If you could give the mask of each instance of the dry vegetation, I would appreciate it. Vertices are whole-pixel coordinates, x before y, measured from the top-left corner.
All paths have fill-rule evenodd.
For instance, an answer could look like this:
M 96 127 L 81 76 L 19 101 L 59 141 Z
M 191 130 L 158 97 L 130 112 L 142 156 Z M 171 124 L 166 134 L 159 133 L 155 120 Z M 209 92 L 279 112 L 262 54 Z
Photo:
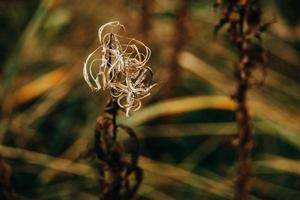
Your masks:
M 299 4 L 298 0 L 282 1 L 269 0 L 263 1 L 231 0 L 217 1 L 218 9 L 213 8 L 214 1 L 170 0 L 26 0 L 0 1 L 0 63 L 0 100 L 1 104 L 0 119 L 0 199 L 48 200 L 141 199 L 169 200 L 194 199 L 266 199 L 270 200 L 295 199 L 300 196 L 300 134 L 300 95 L 299 18 Z M 141 41 L 151 49 L 151 57 L 146 59 L 152 70 L 143 64 L 132 65 L 131 71 L 122 78 L 114 72 L 109 75 L 105 86 L 108 90 L 95 93 L 91 92 L 82 75 L 82 69 L 89 54 L 99 46 L 98 27 L 110 21 L 120 21 L 127 29 L 122 35 Z M 109 33 L 101 45 L 108 52 L 104 59 L 109 69 L 118 55 L 112 49 L 119 46 Z M 136 62 L 125 51 L 122 56 L 128 57 L 128 63 Z M 214 28 L 224 26 L 215 38 Z M 266 55 L 264 50 L 268 51 L 268 66 L 265 74 Z M 275 16 L 277 22 L 266 28 Z M 103 86 L 103 79 L 93 87 Z M 264 80 L 263 86 L 258 86 L 259 80 Z M 135 86 L 126 88 L 128 81 Z M 152 88 L 153 81 L 159 84 Z M 229 12 L 231 6 L 235 12 Z

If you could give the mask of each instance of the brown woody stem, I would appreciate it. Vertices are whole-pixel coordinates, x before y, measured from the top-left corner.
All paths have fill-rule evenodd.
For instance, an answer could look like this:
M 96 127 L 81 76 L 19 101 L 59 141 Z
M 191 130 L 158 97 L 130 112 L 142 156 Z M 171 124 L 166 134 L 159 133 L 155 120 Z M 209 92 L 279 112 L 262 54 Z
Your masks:
M 248 108 L 246 104 L 247 96 L 247 92 L 249 88 L 249 82 L 248 77 L 244 78 L 242 77 L 248 75 L 242 74 L 245 72 L 241 70 L 237 74 L 237 78 L 238 84 L 236 94 L 236 101 L 238 105 L 236 114 L 236 118 L 238 125 L 238 161 L 237 172 L 236 189 L 235 200 L 244 200 L 248 199 L 249 194 L 251 187 L 251 153 L 253 144 L 251 124 L 251 119 Z
M 117 137 L 117 124 L 116 120 L 117 116 L 117 112 L 119 107 L 115 99 L 112 96 L 111 102 L 109 102 L 107 106 L 110 107 L 109 110 L 109 112 L 112 116 L 112 128 L 113 140 L 116 141 Z M 112 56 L 110 51 L 109 50 L 108 60 L 108 64 L 107 62 L 108 67 L 111 67 L 112 63 Z M 111 48 L 112 50 L 113 33 L 111 33 L 110 35 L 109 46 L 108 44 L 110 50 Z

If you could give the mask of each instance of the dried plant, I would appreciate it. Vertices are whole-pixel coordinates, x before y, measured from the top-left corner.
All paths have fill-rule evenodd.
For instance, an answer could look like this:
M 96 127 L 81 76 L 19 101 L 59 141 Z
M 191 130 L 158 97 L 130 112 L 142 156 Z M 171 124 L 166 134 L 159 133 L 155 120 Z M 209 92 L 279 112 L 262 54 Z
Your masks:
M 215 8 L 220 8 L 222 13 L 218 24 L 215 29 L 216 34 L 220 29 L 226 25 L 228 25 L 229 38 L 233 46 L 236 47 L 239 53 L 239 61 L 235 64 L 234 73 L 237 83 L 236 90 L 233 97 L 237 104 L 236 118 L 239 130 L 237 143 L 238 149 L 238 161 L 235 200 L 244 200 L 249 199 L 249 193 L 251 189 L 251 154 L 253 146 L 251 119 L 247 105 L 247 94 L 250 87 L 264 82 L 266 74 L 267 52 L 262 43 L 261 33 L 265 31 L 272 22 L 268 23 L 261 23 L 261 10 L 247 0 L 218 0 L 215 4 Z M 253 75 L 256 68 L 260 68 L 262 71 L 262 79 L 260 80 Z
M 99 34 L 100 46 L 93 52 L 88 57 L 84 65 L 83 72 L 84 77 L 89 86 L 95 91 L 109 89 L 111 97 L 106 107 L 105 114 L 97 119 L 97 123 L 95 131 L 94 143 L 93 148 L 89 151 L 97 156 L 99 162 L 100 190 L 100 200 L 128 200 L 133 198 L 143 178 L 143 170 L 138 166 L 139 148 L 139 142 L 135 133 L 132 129 L 123 125 L 117 125 L 117 112 L 120 107 L 126 110 L 127 117 L 131 109 L 136 110 L 140 108 L 142 99 L 150 95 L 150 89 L 156 84 L 152 84 L 152 70 L 146 64 L 150 57 L 151 53 L 150 49 L 140 41 L 134 39 L 121 36 L 113 32 L 115 28 L 119 28 L 126 29 L 118 21 L 110 22 L 100 27 L 98 34 Z M 129 159 L 126 155 L 126 150 L 117 139 L 118 129 L 123 129 L 123 132 L 128 134 L 133 147 L 129 153 Z M 99 57 L 93 58 L 96 53 L 99 53 Z M 106 29 L 110 29 L 106 34 Z M 100 62 L 96 66 L 95 62 Z
M 133 147 L 129 154 L 129 158 L 125 153 L 124 148 L 121 143 L 117 142 L 113 133 L 115 126 L 111 117 L 106 117 L 100 116 L 97 120 L 97 125 L 95 130 L 94 151 L 99 161 L 100 161 L 99 172 L 100 177 L 99 181 L 100 185 L 100 200 L 128 200 L 133 198 L 135 194 L 141 183 L 143 177 L 143 173 L 142 169 L 138 166 L 139 148 L 139 142 L 137 137 L 134 131 L 130 128 L 123 125 L 117 126 L 125 131 L 123 132 L 128 134 Z
M 116 101 L 120 107 L 126 110 L 126 114 L 128 117 L 130 110 L 137 111 L 141 106 L 141 100 L 150 95 L 150 89 L 156 85 L 151 83 L 153 74 L 151 69 L 146 64 L 150 57 L 151 53 L 150 49 L 143 43 L 133 38 L 128 38 L 114 33 L 114 29 L 121 28 L 125 30 L 124 26 L 117 21 L 113 22 L 110 22 L 100 27 L 98 33 L 100 44 L 100 46 L 88 56 L 83 69 L 83 74 L 86 81 L 91 89 L 96 91 L 109 89 L 111 95 Z M 106 28 L 111 31 L 106 32 Z

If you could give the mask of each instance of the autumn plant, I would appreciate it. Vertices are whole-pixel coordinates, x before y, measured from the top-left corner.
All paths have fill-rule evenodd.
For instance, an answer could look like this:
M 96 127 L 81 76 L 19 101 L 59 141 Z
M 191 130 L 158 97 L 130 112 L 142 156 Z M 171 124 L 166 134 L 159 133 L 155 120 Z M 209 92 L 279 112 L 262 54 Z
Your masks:
M 252 185 L 251 154 L 253 146 L 253 139 L 252 122 L 247 103 L 247 95 L 251 86 L 263 83 L 265 78 L 266 72 L 267 52 L 264 47 L 262 41 L 261 33 L 263 33 L 271 23 L 262 23 L 261 18 L 261 10 L 254 4 L 247 0 L 217 0 L 214 7 L 221 9 L 221 16 L 218 24 L 215 28 L 215 34 L 224 26 L 228 26 L 228 33 L 231 44 L 237 49 L 238 53 L 239 59 L 234 66 L 234 76 L 237 82 L 235 91 L 233 97 L 237 104 L 236 117 L 238 128 L 238 138 L 236 144 L 238 148 L 238 159 L 235 200 L 244 200 L 249 199 L 249 193 Z M 254 76 L 254 70 L 261 69 L 262 75 L 260 79 Z
M 106 107 L 105 114 L 98 118 L 95 132 L 93 152 L 97 157 L 99 161 L 99 165 L 100 199 L 107 200 L 125 200 L 133 198 L 142 180 L 143 174 L 142 169 L 138 166 L 139 148 L 139 142 L 135 133 L 131 128 L 124 125 L 117 124 L 116 118 L 119 110 L 123 109 L 128 117 L 130 112 L 138 110 L 141 106 L 141 100 L 150 95 L 150 89 L 156 84 L 152 84 L 152 71 L 146 64 L 150 57 L 151 53 L 150 49 L 140 41 L 122 36 L 118 34 L 119 29 L 125 30 L 124 26 L 117 21 L 106 23 L 99 28 L 98 34 L 100 46 L 88 56 L 83 69 L 83 75 L 86 82 L 93 91 L 108 90 L 111 97 Z M 123 129 L 122 133 L 128 134 L 132 146 L 130 152 L 126 152 L 117 137 L 119 129 Z

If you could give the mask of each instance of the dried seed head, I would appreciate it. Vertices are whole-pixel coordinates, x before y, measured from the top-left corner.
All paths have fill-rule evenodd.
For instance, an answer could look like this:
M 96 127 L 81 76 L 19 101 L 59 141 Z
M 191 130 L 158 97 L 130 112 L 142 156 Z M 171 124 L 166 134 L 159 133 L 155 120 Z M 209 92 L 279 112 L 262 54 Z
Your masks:
M 126 114 L 128 117 L 130 110 L 137 111 L 141 106 L 141 99 L 142 99 L 150 95 L 150 89 L 157 84 L 152 84 L 152 76 L 153 78 L 152 70 L 146 64 L 150 57 L 151 53 L 150 49 L 143 43 L 133 38 L 128 38 L 117 34 L 117 29 L 121 29 L 125 30 L 124 26 L 117 21 L 113 21 L 105 24 L 99 28 L 98 35 L 100 43 L 100 46 L 89 55 L 84 63 L 83 74 L 85 80 L 91 89 L 94 91 L 104 90 L 109 89 L 112 97 L 118 104 L 122 108 L 126 110 Z

